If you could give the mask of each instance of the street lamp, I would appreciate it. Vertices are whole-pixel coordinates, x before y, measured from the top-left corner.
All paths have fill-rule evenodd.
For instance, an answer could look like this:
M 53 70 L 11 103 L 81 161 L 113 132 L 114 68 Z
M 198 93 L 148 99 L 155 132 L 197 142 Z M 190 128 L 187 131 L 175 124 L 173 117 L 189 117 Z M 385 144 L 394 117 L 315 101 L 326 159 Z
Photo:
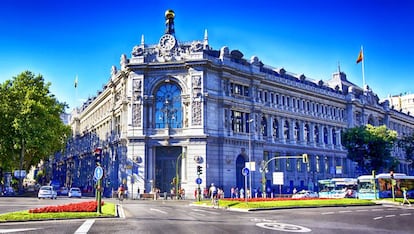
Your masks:
M 252 156 L 251 149 L 251 131 L 250 122 L 251 124 L 254 120 L 255 119 L 250 119 L 246 122 L 248 122 L 249 132 L 249 153 L 248 151 L 249 159 L 249 168 L 248 166 L 249 170 L 249 194 L 251 198 L 252 192 L 252 180 L 251 163 L 251 154 Z

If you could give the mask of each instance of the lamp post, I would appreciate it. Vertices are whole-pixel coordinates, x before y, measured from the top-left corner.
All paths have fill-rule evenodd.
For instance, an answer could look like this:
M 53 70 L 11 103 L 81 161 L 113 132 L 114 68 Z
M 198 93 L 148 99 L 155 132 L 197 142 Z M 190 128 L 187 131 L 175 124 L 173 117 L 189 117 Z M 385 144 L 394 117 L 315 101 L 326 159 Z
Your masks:
M 249 194 L 251 198 L 252 192 L 252 180 L 251 163 L 251 154 L 252 156 L 251 149 L 251 130 L 250 123 L 251 123 L 255 120 L 253 119 L 249 119 L 248 121 L 249 125 L 248 123 L 249 131 L 249 154 L 248 152 L 249 156 L 249 167 L 248 165 L 249 171 Z

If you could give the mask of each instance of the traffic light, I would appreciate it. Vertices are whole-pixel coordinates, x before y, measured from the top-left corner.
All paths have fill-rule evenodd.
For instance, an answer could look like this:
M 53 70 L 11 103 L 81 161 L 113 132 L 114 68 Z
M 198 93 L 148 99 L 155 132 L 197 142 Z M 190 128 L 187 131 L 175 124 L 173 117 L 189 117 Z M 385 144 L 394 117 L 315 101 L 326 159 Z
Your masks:
M 98 165 L 102 164 L 101 163 L 102 152 L 102 148 L 98 147 L 99 148 L 95 148 L 94 152 L 95 158 L 95 163 Z
M 302 157 L 303 163 L 308 163 L 309 162 L 308 159 L 308 155 L 307 154 L 303 154 Z
M 202 170 L 202 166 L 197 166 L 197 175 L 201 175 L 203 173 Z

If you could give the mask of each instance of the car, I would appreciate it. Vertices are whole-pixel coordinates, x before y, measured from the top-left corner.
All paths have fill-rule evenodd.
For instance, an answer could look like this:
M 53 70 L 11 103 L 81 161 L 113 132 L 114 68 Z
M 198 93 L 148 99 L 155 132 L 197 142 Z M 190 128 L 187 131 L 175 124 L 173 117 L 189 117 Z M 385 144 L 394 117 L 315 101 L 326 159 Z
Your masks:
M 61 187 L 58 192 L 58 195 L 64 196 L 68 196 L 69 189 L 66 187 Z
M 45 198 L 56 199 L 57 197 L 57 192 L 54 188 L 53 186 L 41 186 L 38 192 L 38 199 Z
M 3 195 L 6 196 L 14 196 L 15 194 L 15 192 L 13 188 L 9 186 L 8 186 L 4 188 Z
M 318 193 L 312 191 L 306 190 L 302 190 L 292 195 L 292 198 L 316 198 L 318 197 Z
M 80 198 L 82 197 L 82 193 L 80 189 L 81 188 L 74 187 L 70 189 L 68 193 L 68 197 L 70 198 L 72 197 L 76 197 Z

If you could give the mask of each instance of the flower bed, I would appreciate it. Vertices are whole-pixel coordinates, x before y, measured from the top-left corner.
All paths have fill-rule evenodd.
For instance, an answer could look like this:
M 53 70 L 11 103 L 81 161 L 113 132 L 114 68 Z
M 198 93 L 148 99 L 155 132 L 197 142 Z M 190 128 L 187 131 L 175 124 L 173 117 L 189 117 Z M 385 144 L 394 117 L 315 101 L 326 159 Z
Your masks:
M 89 201 L 87 202 L 73 203 L 62 205 L 50 206 L 39 208 L 31 209 L 30 208 L 29 213 L 47 213 L 68 212 L 93 212 L 97 211 L 97 201 Z M 102 200 L 101 204 L 103 207 L 104 203 Z

